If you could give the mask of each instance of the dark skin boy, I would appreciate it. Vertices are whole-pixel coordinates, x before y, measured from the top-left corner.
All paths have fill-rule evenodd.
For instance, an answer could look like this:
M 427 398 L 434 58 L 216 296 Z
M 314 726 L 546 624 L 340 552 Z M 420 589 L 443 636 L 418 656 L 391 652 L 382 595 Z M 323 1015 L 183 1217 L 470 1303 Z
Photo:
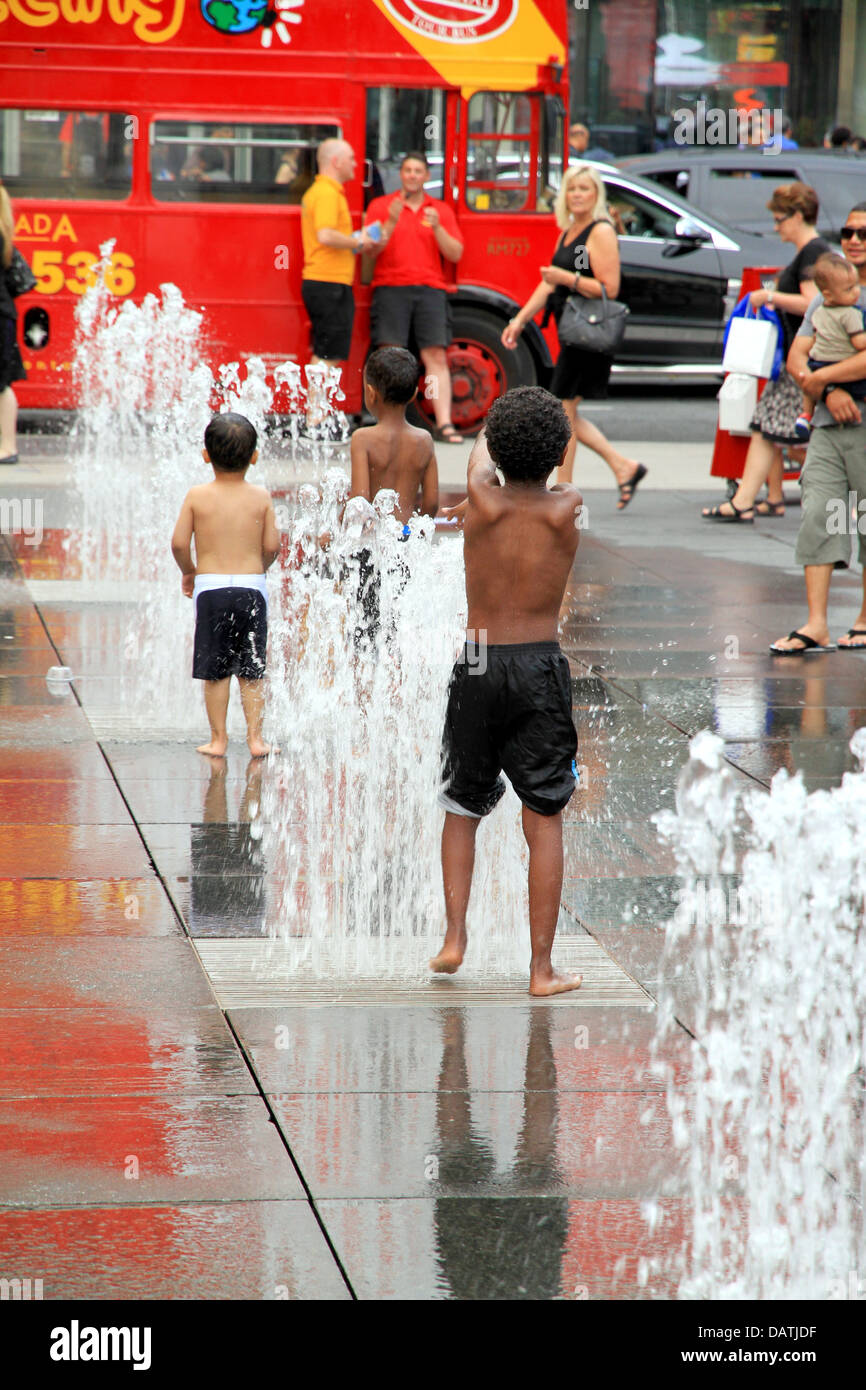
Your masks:
M 432 517 L 438 511 L 438 471 L 431 436 L 427 431 L 410 425 L 406 419 L 407 403 L 387 403 L 365 377 L 364 386 L 366 408 L 376 417 L 377 425 L 356 430 L 351 437 L 351 496 L 364 496 L 370 502 L 382 489 L 393 489 L 399 495 L 394 515 L 404 525 L 416 509 Z
M 571 483 L 547 487 L 547 480 L 499 482 L 483 433 L 475 443 L 468 465 L 467 500 L 446 512 L 462 520 L 468 609 L 467 640 L 485 645 L 557 641 L 560 608 L 578 545 L 582 496 Z M 547 817 L 522 807 L 523 830 L 529 849 L 530 995 L 547 996 L 579 988 L 582 976 L 553 971 L 551 953 L 560 904 L 563 873 L 562 812 Z M 447 927 L 442 949 L 429 965 L 437 973 L 454 973 L 463 961 L 467 942 L 466 919 L 474 865 L 477 819 L 446 811 L 442 840 L 442 861 Z

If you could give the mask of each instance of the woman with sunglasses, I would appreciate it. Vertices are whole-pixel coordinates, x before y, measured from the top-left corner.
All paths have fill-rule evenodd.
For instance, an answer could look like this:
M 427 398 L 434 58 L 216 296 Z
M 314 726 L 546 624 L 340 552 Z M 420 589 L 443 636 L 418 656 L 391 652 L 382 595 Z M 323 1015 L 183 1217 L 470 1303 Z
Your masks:
M 800 411 L 800 391 L 783 365 L 777 380 L 767 382 L 751 422 L 752 433 L 741 482 L 731 501 L 703 510 L 702 517 L 721 522 L 752 522 L 756 513 L 762 516 L 783 516 L 784 510 L 782 487 L 783 471 L 783 446 L 796 447 L 799 443 L 794 426 Z M 779 239 L 796 247 L 794 259 L 782 270 L 773 289 L 752 291 L 749 302 L 753 311 L 766 304 L 778 313 L 784 334 L 783 359 L 787 355 L 816 289 L 810 273 L 815 261 L 832 247 L 815 231 L 819 205 L 815 190 L 801 182 L 778 186 L 768 204 Z M 767 500 L 756 505 L 757 496 L 765 481 L 769 487 Z
M 832 650 L 866 651 L 866 424 L 862 407 L 843 386 L 866 376 L 866 350 L 810 373 L 807 367 L 812 331 L 811 312 L 807 312 L 801 333 L 788 358 L 789 371 L 815 403 L 809 446 L 802 475 L 802 512 L 795 559 L 804 566 L 808 615 L 806 623 L 769 647 L 775 655 L 788 656 Z M 830 640 L 827 612 L 831 576 L 835 568 L 849 568 L 851 540 L 857 534 L 858 558 L 863 570 L 864 592 L 860 611 L 852 626 L 834 645 Z M 851 209 L 840 237 L 845 257 L 856 268 L 861 286 L 860 307 L 866 310 L 866 201 Z

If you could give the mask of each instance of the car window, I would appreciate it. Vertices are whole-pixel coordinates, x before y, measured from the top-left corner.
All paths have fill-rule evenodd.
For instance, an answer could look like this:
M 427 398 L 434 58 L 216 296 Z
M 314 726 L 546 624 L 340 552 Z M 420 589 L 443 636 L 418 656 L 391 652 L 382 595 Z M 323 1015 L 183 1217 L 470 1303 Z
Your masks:
M 605 180 L 608 205 L 619 235 L 645 239 L 668 239 L 675 237 L 675 226 L 682 214 L 674 211 L 635 191 Z
M 681 167 L 674 167 L 666 169 L 662 169 L 645 172 L 643 176 L 648 178 L 682 197 L 688 197 L 688 193 L 690 181 L 690 173 L 688 169 Z
M 767 206 L 776 187 L 796 181 L 799 175 L 791 168 L 780 169 L 775 158 L 768 158 L 762 163 L 757 161 L 746 167 L 710 168 L 710 174 L 708 211 L 715 211 L 733 226 L 750 226 L 771 232 L 773 228 L 772 216 Z

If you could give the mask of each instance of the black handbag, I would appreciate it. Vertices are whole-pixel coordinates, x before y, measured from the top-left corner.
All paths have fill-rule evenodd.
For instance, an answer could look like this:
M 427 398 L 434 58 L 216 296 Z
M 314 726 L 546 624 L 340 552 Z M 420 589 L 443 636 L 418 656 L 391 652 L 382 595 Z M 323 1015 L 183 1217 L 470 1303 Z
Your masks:
M 11 297 L 16 298 L 29 292 L 35 288 L 37 281 L 27 261 L 17 248 L 13 246 L 11 262 L 5 272 L 5 285 Z
M 625 304 L 617 300 L 610 300 L 602 287 L 601 299 L 590 299 L 575 293 L 569 295 L 558 323 L 558 335 L 561 344 L 605 355 L 614 355 L 624 338 L 629 310 Z

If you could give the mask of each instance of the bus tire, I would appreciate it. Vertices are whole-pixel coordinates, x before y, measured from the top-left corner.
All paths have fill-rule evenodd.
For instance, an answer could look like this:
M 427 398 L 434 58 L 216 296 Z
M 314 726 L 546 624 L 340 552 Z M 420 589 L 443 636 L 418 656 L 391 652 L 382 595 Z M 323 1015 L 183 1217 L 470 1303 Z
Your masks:
M 512 387 L 538 384 L 535 359 L 524 341 L 520 339 L 515 350 L 508 350 L 501 344 L 501 334 L 506 322 L 504 318 L 473 306 L 457 304 L 452 311 L 452 342 L 447 350 L 452 382 L 452 420 L 458 431 L 473 434 L 479 431 L 494 400 Z M 432 401 L 423 399 L 423 389 L 419 394 L 419 401 L 429 421 L 433 418 Z

